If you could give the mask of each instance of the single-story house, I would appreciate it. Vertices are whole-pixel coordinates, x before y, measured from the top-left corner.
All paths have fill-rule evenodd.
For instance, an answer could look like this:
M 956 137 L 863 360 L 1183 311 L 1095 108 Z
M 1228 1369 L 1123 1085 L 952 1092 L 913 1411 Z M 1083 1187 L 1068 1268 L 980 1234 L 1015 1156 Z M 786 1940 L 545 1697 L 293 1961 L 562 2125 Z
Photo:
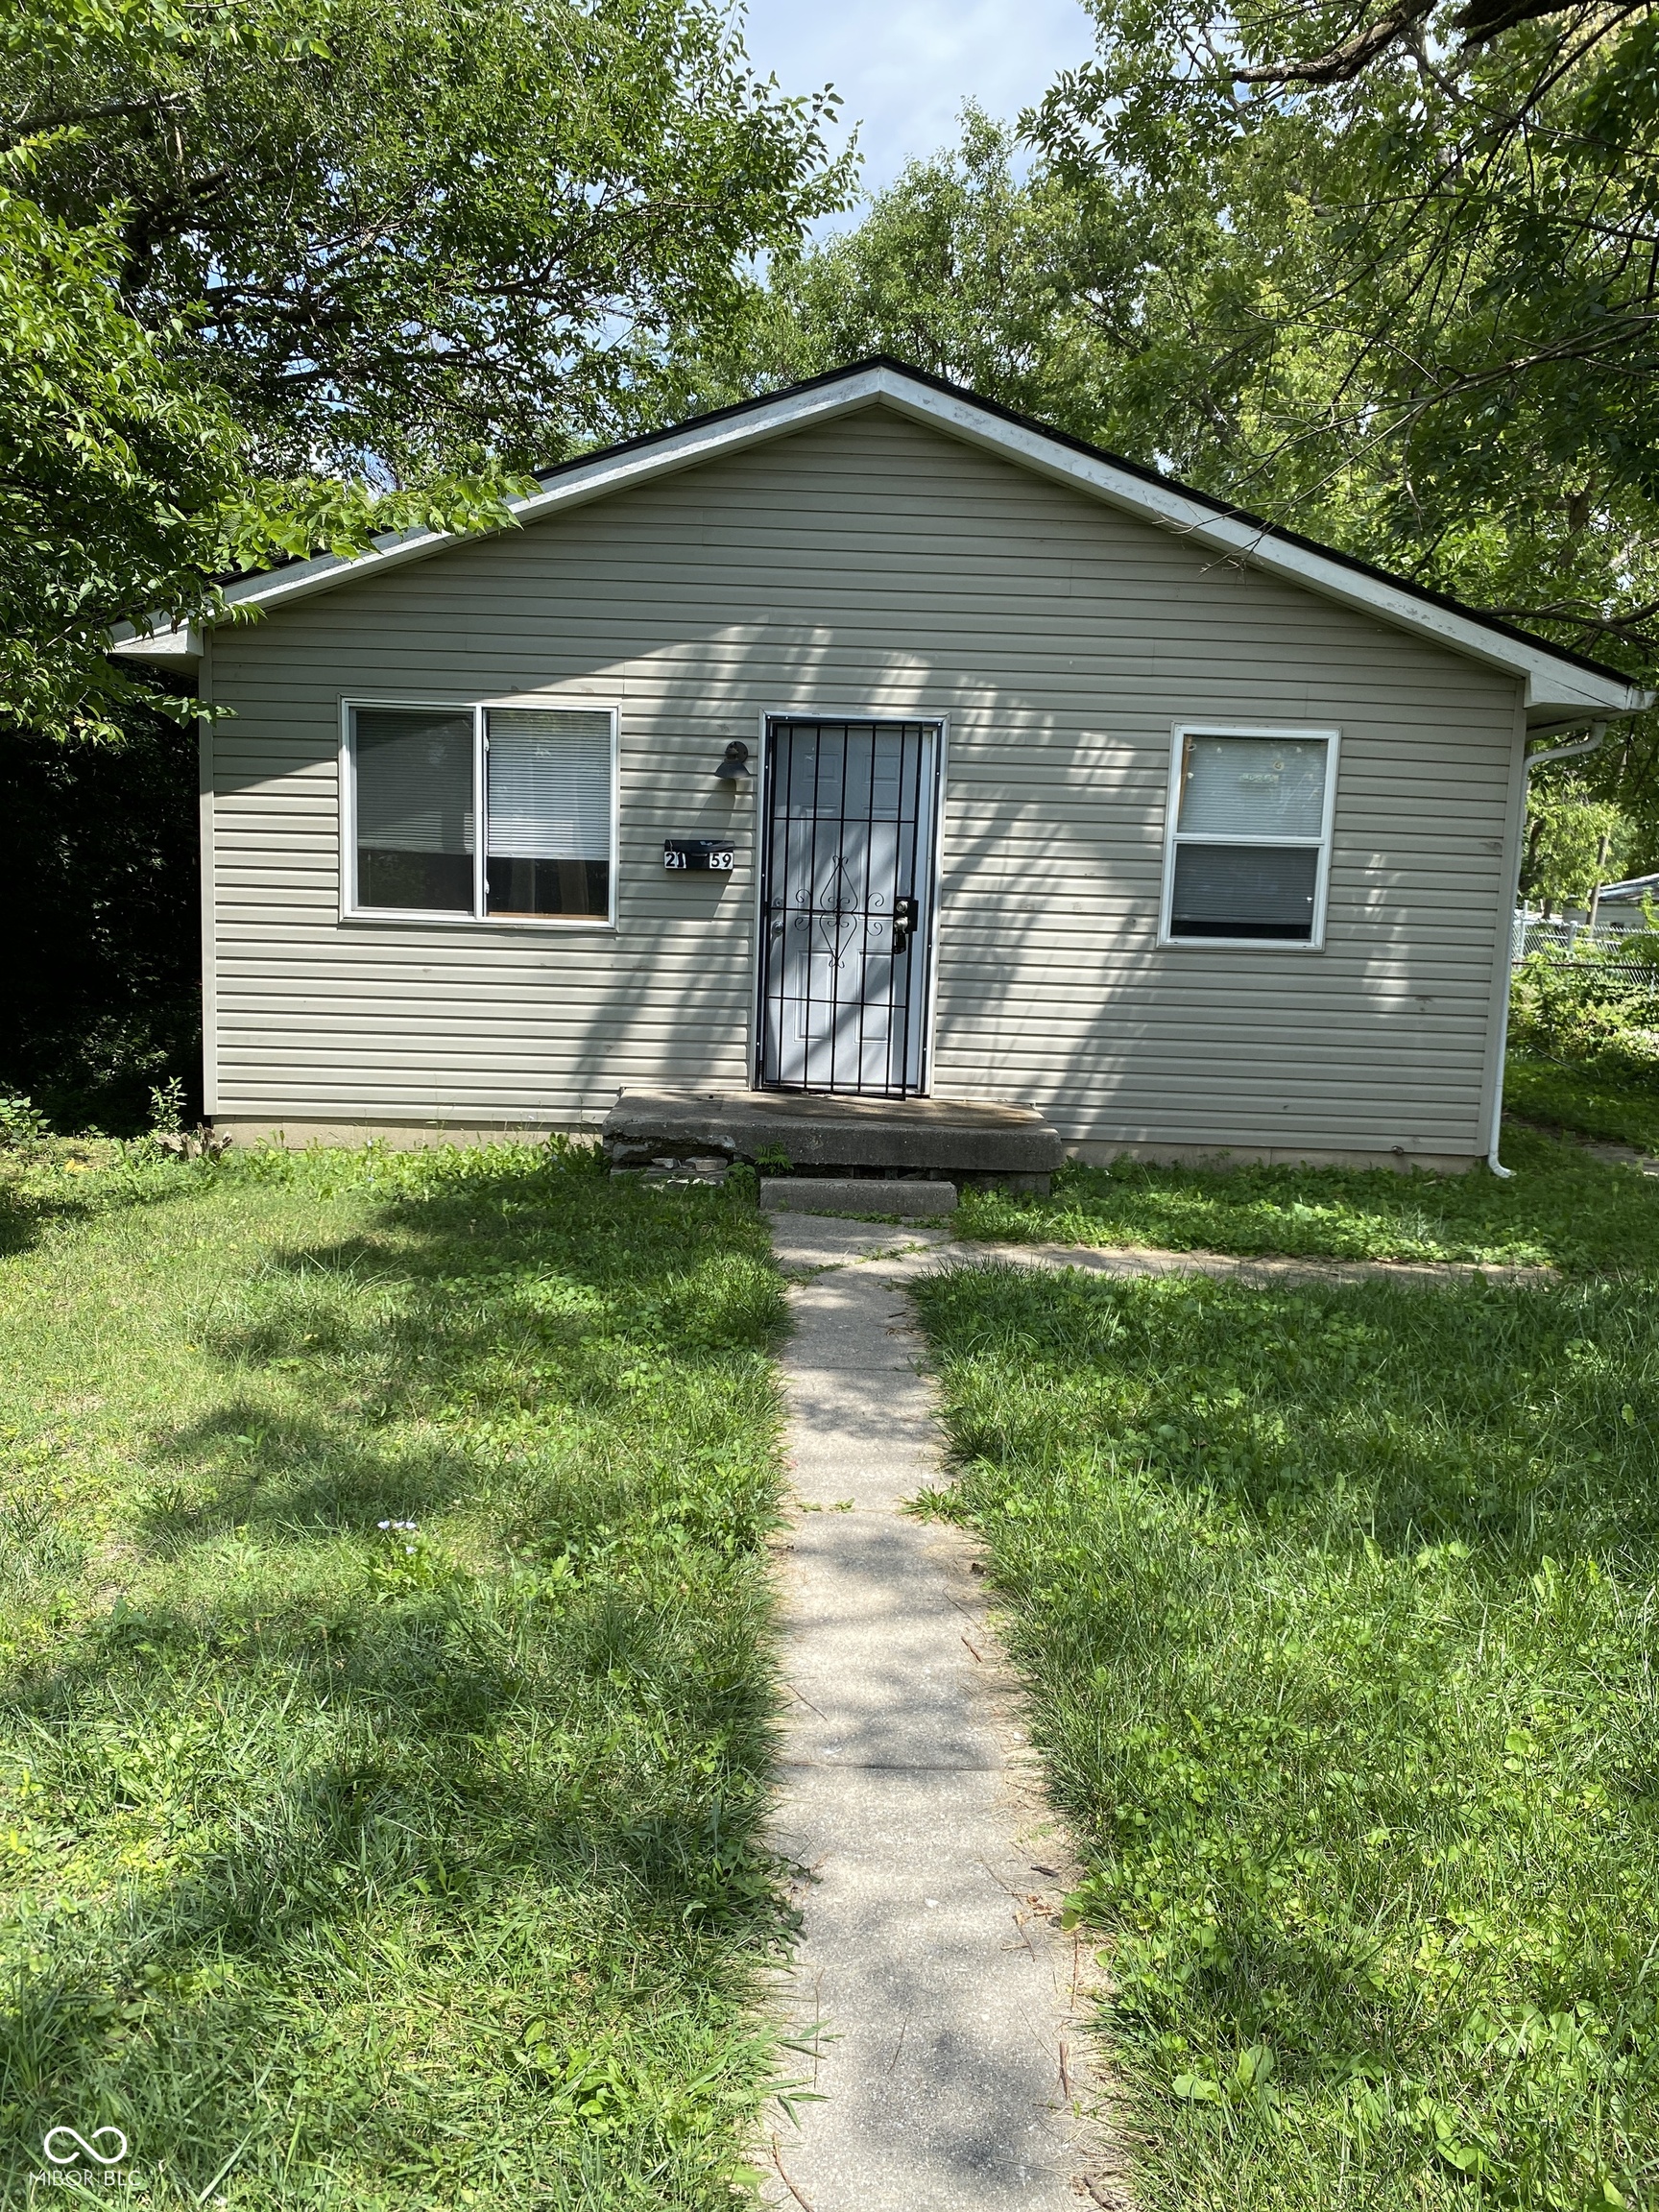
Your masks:
M 206 1107 L 230 1133 L 324 1137 L 595 1127 L 624 1090 L 767 1090 L 1036 1104 L 1077 1156 L 1304 1158 L 1463 1166 L 1487 1154 L 1495 1132 L 1527 735 L 1638 710 L 1647 697 L 1618 673 L 894 362 L 880 358 L 551 469 L 507 529 L 473 538 L 411 533 L 359 559 L 315 558 L 231 585 L 226 596 L 262 618 L 131 637 L 121 649 L 196 670 L 203 701 L 202 790 Z

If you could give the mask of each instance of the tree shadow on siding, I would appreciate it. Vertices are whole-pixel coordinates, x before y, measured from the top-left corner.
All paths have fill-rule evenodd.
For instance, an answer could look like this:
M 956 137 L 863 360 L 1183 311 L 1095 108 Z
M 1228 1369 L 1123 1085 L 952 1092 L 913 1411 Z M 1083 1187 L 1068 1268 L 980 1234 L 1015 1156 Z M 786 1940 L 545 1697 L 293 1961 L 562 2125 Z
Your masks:
M 1443 657 L 948 441 L 878 414 L 723 462 L 363 590 L 366 618 L 402 624 L 419 664 L 400 668 L 353 644 L 349 661 L 385 696 L 424 697 L 473 589 L 460 565 L 500 560 L 554 614 L 464 625 L 465 685 L 475 695 L 622 700 L 620 926 L 614 938 L 560 937 L 555 958 L 523 938 L 414 940 L 407 980 L 377 998 L 383 969 L 326 1025 L 320 1105 L 276 1065 L 261 1080 L 306 1112 L 372 1112 L 374 1094 L 455 1119 L 543 1110 L 599 1119 L 622 1089 L 656 1084 L 743 1088 L 753 1076 L 757 783 L 721 784 L 713 772 L 733 738 L 757 751 L 764 711 L 946 718 L 949 739 L 934 1086 L 941 1094 L 1036 1100 L 1075 1134 L 1105 1142 L 1472 1147 L 1479 1084 L 1467 1035 L 1484 1025 L 1501 858 L 1470 855 L 1465 807 L 1420 799 L 1468 734 L 1466 704 Z M 1172 718 L 1344 726 L 1329 948 L 1321 956 L 1156 946 Z M 663 838 L 731 833 L 738 861 L 731 877 L 662 871 Z M 386 1077 L 349 1057 L 364 1036 L 424 1055 Z M 1490 878 L 1495 911 L 1472 934 L 1465 889 L 1474 869 Z M 442 979 L 429 1030 L 411 1021 L 415 991 Z M 1379 709 L 1418 683 L 1442 709 Z M 251 790 L 272 768 L 276 738 L 248 770 Z M 317 724 L 318 760 L 333 759 L 336 732 Z
M 1427 819 L 1384 852 L 1359 781 L 1379 733 L 1354 733 L 1338 791 L 1327 949 L 1322 954 L 1158 946 L 1169 724 L 1142 704 L 1143 686 L 1104 677 L 1082 729 L 1074 680 L 975 672 L 919 630 L 906 651 L 872 650 L 857 623 L 791 622 L 777 612 L 766 625 L 711 624 L 655 650 L 665 670 L 650 722 L 674 741 L 653 752 L 651 779 L 625 780 L 622 911 L 615 984 L 563 1006 L 590 1114 L 630 1086 L 747 1087 L 753 1076 L 759 782 L 723 789 L 711 772 L 733 736 L 757 751 L 762 709 L 947 719 L 949 730 L 940 856 L 932 1087 L 939 1094 L 1036 1101 L 1070 1133 L 1109 1143 L 1390 1150 L 1476 1150 L 1489 986 L 1479 947 L 1465 974 L 1466 900 L 1445 889 L 1440 845 L 1464 833 Z M 1196 717 L 1308 721 L 1308 675 L 1290 664 L 1241 683 L 1229 666 L 1168 686 L 1168 701 Z M 733 834 L 738 862 L 732 878 L 661 877 L 661 838 L 673 834 Z M 644 693 L 654 649 L 644 640 L 586 680 Z M 1426 761 L 1443 734 L 1427 726 L 1409 733 Z M 1332 678 L 1332 701 L 1347 699 L 1347 679 Z

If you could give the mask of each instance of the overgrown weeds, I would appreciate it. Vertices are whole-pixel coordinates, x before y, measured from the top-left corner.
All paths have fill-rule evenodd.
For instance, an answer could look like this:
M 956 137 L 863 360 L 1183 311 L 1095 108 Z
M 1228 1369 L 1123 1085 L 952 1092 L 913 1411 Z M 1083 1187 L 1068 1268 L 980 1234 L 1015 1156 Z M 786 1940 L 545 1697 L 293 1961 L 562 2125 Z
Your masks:
M 1649 934 L 1625 940 L 1623 944 L 1561 953 L 1538 950 L 1518 963 L 1513 983 L 1506 1101 L 1517 1114 L 1588 1135 L 1650 1149 L 1659 1148 L 1659 968 L 1652 962 L 1659 939 Z
M 991 1267 L 959 1270 L 922 1286 L 922 1311 L 940 1361 L 960 1485 L 932 1503 L 982 1535 L 1056 1792 L 1080 1830 L 1090 1869 L 1072 1910 L 1106 1936 L 1107 2024 L 1142 2147 L 1141 2203 L 1230 2212 L 1497 2206 L 1557 2212 L 1647 2201 L 1659 2180 L 1659 1712 L 1653 1677 L 1659 1542 L 1659 1316 L 1648 1289 L 1624 1286 L 1260 1292 L 1196 1279 L 1119 1283 Z
M 1573 1271 L 1644 1267 L 1659 1246 L 1659 1181 L 1595 1159 L 1580 1146 L 1533 1129 L 1507 1128 L 1503 1151 L 1516 1178 L 1506 1183 L 1478 1167 L 1461 1174 L 1298 1166 L 1152 1166 L 1122 1159 L 1109 1168 L 1069 1167 L 1046 1199 L 982 1191 L 966 1192 L 957 1219 L 958 1234 L 970 1238 L 1333 1257 L 1503 1264 L 1551 1264 Z
M 1516 964 L 1511 988 L 1510 1040 L 1524 1051 L 1561 1062 L 1622 1071 L 1659 1087 L 1659 938 L 1643 934 L 1616 946 L 1586 946 L 1567 954 L 1551 950 L 1533 950 Z
M 376 2207 L 715 2205 L 744 2195 L 743 2152 L 774 2061 L 751 2009 L 757 1973 L 786 1932 L 759 1825 L 772 1712 L 764 1542 L 776 1513 L 774 1342 L 783 1311 L 761 1224 L 717 1193 L 661 1194 L 613 1185 L 558 1146 L 188 1163 L 121 1145 L 39 1163 L 12 1185 L 16 1249 L 0 1265 L 0 1839 L 8 1873 L 0 1943 L 0 2196 L 25 2201 L 49 2127 L 119 2126 L 151 2203 Z

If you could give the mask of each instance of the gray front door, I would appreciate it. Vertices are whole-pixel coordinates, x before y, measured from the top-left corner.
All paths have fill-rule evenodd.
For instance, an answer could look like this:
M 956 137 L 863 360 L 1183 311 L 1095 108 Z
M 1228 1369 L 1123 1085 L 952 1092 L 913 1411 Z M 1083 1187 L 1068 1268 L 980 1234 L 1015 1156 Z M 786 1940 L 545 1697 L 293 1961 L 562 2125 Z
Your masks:
M 939 729 L 934 723 L 779 717 L 768 728 L 762 804 L 763 823 L 759 1084 L 766 1088 L 902 1096 L 923 1091 L 926 1082 Z

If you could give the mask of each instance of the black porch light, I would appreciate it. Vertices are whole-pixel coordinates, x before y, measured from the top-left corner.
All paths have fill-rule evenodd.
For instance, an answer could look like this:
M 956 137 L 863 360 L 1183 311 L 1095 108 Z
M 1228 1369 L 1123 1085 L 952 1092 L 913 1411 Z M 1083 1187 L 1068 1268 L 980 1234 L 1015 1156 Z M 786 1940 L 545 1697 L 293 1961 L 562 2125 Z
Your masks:
M 714 772 L 717 779 L 731 782 L 751 778 L 753 773 L 749 766 L 749 749 L 745 742 L 734 740 L 727 745 L 723 758 Z

